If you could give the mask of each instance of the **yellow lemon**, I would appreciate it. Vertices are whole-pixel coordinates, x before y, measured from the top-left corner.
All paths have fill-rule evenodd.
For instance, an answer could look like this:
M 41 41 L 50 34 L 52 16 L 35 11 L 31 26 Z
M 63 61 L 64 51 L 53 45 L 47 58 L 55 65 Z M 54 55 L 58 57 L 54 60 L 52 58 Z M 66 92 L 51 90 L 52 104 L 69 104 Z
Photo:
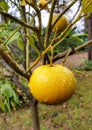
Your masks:
M 52 31 L 55 32 L 63 32 L 68 25 L 69 23 L 69 21 L 66 15 L 63 15 L 56 23 L 53 28 Z M 54 13 L 52 20 L 52 24 L 54 22 L 59 15 L 59 13 L 55 14 Z
M 48 8 L 48 4 L 47 6 L 48 2 L 45 0 L 39 0 L 38 3 L 39 8 L 42 9 L 47 10 Z
M 61 65 L 57 64 L 52 66 L 48 65 L 43 65 L 35 69 L 31 77 L 30 78 L 29 84 L 28 85 L 32 94 L 35 98 L 36 99 L 40 102 L 46 104 L 53 105 L 60 104 L 64 102 L 70 98 L 74 92 L 76 87 L 76 79 L 73 73 L 67 68 Z

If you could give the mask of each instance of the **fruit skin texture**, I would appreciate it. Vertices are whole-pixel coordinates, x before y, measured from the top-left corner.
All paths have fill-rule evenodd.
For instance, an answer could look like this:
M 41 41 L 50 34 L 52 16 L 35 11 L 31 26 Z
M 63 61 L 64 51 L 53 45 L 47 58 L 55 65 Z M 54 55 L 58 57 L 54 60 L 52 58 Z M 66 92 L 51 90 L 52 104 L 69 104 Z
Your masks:
M 68 26 L 69 22 L 69 21 L 66 15 L 63 15 L 56 23 L 53 28 L 52 31 L 53 32 L 59 32 L 59 33 L 64 31 L 67 26 Z M 54 22 L 59 15 L 59 13 L 55 14 L 54 13 L 52 20 L 52 24 Z
M 61 65 L 57 64 L 58 65 L 49 66 L 51 65 L 43 65 L 35 69 L 31 77 L 30 78 L 29 84 L 28 85 L 32 94 L 35 98 L 36 99 L 40 102 L 46 104 L 52 105 L 61 104 L 70 98 L 74 92 L 76 88 L 76 79 L 73 73 L 67 68 Z
M 41 9 L 48 10 L 48 8 L 47 1 L 45 0 L 39 0 L 38 3 L 39 8 Z

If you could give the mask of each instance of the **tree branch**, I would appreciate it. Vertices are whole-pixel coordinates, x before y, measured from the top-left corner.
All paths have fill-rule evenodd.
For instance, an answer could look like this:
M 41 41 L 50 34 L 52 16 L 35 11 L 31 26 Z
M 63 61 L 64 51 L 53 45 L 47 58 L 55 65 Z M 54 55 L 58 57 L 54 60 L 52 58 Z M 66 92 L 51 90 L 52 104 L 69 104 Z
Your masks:
M 27 24 L 24 22 L 15 17 L 14 17 L 8 13 L 4 11 L 0 10 L 0 13 L 5 16 L 16 22 L 24 27 L 26 27 L 34 31 L 35 32 L 37 32 L 37 28 L 29 25 L 30 24 Z
M 26 3 L 30 5 L 36 12 L 38 17 L 39 25 L 39 32 L 41 32 L 41 23 L 42 25 L 41 19 L 41 15 L 40 11 L 37 7 L 36 4 L 33 3 L 36 1 L 32 2 L 34 1 L 30 2 L 26 0 Z
M 20 8 L 18 4 L 19 3 L 17 3 L 14 1 L 10 0 L 10 2 L 14 4 L 14 7 L 15 5 L 20 12 Z
M 72 48 L 69 55 L 71 55 L 75 53 L 77 51 L 83 48 L 84 47 L 89 45 L 92 44 L 92 39 L 83 44 L 73 49 Z M 65 57 L 69 49 L 61 53 L 58 53 L 55 57 L 54 55 L 53 62 L 53 63 L 62 58 Z
M 13 73 L 11 78 L 12 80 L 18 88 L 22 90 L 23 93 L 25 93 L 29 101 L 32 102 L 34 100 L 35 100 L 32 95 L 28 87 L 24 87 L 18 80 L 18 77 L 15 75 Z
M 30 75 L 24 73 L 15 62 L 16 61 L 13 61 L 9 54 L 4 51 L 5 50 L 0 50 L 0 54 L 4 61 L 16 72 L 22 76 L 29 80 L 30 76 Z
M 44 48 L 41 38 L 41 32 L 42 26 L 41 15 L 40 11 L 37 7 L 36 4 L 33 4 L 37 1 L 32 1 L 30 2 L 26 0 L 26 3 L 33 8 L 36 12 L 37 13 L 33 16 L 32 21 L 36 15 L 38 17 L 38 21 L 39 25 L 38 30 L 36 32 L 38 39 L 42 49 L 44 50 Z

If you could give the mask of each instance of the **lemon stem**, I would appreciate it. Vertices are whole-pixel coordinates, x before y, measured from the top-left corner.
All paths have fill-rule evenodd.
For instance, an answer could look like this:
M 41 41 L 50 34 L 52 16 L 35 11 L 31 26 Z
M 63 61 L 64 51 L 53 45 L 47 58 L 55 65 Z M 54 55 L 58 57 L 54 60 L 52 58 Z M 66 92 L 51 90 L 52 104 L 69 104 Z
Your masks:
M 50 66 L 53 66 L 53 59 L 54 53 L 53 46 L 51 46 L 51 53 L 50 62 Z

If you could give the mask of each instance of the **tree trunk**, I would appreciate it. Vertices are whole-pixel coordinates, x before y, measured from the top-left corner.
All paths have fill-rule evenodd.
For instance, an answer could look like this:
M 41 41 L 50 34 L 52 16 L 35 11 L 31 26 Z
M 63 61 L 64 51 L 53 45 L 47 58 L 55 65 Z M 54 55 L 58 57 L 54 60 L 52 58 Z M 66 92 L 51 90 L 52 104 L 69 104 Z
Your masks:
M 30 130 L 40 130 L 40 125 L 39 118 L 38 107 L 38 103 L 39 102 L 35 101 L 31 103 L 31 107 L 32 121 L 32 129 Z
M 13 76 L 11 78 L 14 83 L 15 83 L 17 87 L 23 91 L 23 93 L 25 93 L 30 103 L 31 110 L 32 120 L 32 126 L 30 130 L 40 130 L 39 116 L 38 109 L 38 104 L 37 100 L 35 100 L 31 94 L 29 89 L 28 88 L 23 86 L 19 81 L 17 76 L 12 74 L 11 76 Z
M 86 27 L 88 34 L 88 40 L 92 39 L 92 12 L 89 17 L 85 20 Z M 92 43 L 90 46 L 89 44 L 88 53 L 88 60 L 92 60 Z

